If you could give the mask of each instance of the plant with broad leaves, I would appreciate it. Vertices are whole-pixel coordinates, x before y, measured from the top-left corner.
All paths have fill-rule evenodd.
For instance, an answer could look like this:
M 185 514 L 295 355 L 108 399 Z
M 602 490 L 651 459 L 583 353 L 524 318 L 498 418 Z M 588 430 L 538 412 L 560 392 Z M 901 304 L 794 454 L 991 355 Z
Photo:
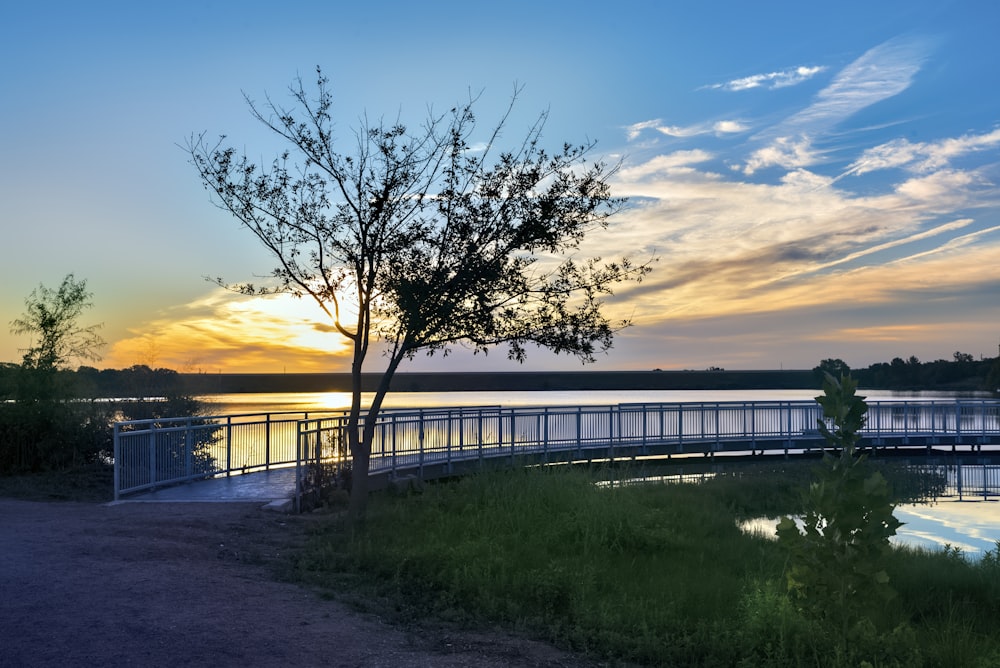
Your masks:
M 790 517 L 783 517 L 777 527 L 778 540 L 788 548 L 790 559 L 786 574 L 788 591 L 799 609 L 808 615 L 829 623 L 845 648 L 854 635 L 870 628 L 879 615 L 880 608 L 895 596 L 884 567 L 885 557 L 890 549 L 889 539 L 902 524 L 895 518 L 889 487 L 884 477 L 869 466 L 866 455 L 857 455 L 857 448 L 867 409 L 864 398 L 856 395 L 856 383 L 849 375 L 838 379 L 827 373 L 823 395 L 816 398 L 823 409 L 824 420 L 819 420 L 819 429 L 833 450 L 825 453 L 817 478 L 810 486 L 805 497 L 805 512 L 800 524 Z

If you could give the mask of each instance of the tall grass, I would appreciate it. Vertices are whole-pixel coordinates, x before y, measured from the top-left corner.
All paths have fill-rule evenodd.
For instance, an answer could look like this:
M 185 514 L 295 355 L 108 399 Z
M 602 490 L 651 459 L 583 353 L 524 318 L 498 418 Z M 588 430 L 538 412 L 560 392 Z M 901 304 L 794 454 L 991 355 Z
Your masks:
M 791 512 L 800 473 L 758 470 L 756 476 L 718 476 L 699 484 L 673 484 L 597 486 L 593 475 L 583 470 L 552 468 L 484 474 L 427 487 L 423 493 L 409 496 L 375 495 L 365 527 L 355 531 L 333 516 L 298 565 L 301 578 L 379 602 L 383 613 L 502 625 L 594 656 L 648 665 L 733 666 L 785 666 L 894 665 L 977 665 L 982 657 L 999 656 L 1000 638 L 979 615 L 996 615 L 1000 588 L 1000 567 L 970 565 L 960 558 L 909 552 L 897 554 L 894 583 L 900 595 L 885 617 L 850 657 L 830 652 L 827 632 L 800 615 L 784 594 L 785 554 L 776 542 L 739 531 L 736 520 L 763 513 Z M 939 572 L 932 594 L 926 588 L 928 571 Z M 940 595 L 944 591 L 959 591 L 948 605 Z

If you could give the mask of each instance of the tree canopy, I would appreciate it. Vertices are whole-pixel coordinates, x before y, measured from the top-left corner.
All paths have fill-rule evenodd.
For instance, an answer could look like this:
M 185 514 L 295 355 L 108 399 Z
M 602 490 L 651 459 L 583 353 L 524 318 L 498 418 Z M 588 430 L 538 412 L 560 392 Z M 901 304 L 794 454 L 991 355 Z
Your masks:
M 11 322 L 11 333 L 15 335 L 29 334 L 34 337 L 33 344 L 24 350 L 23 367 L 36 369 L 64 369 L 73 359 L 100 360 L 99 350 L 105 343 L 98 333 L 101 324 L 83 326 L 79 321 L 84 311 L 92 306 L 92 294 L 87 291 L 85 279 L 77 280 L 72 273 L 65 277 L 58 288 L 54 290 L 43 285 L 32 291 L 25 301 L 26 310 L 21 317 Z
M 375 338 L 384 341 L 387 358 L 386 372 L 367 413 L 363 433 L 349 426 L 354 465 L 353 509 L 363 510 L 372 429 L 391 378 L 401 362 L 420 351 L 446 353 L 458 343 L 480 352 L 505 344 L 510 358 L 522 362 L 532 345 L 590 360 L 612 346 L 614 332 L 629 322 L 608 320 L 601 308 L 617 283 L 642 279 L 649 264 L 575 257 L 586 234 L 606 226 L 625 201 L 611 196 L 608 179 L 617 167 L 587 160 L 595 144 L 565 144 L 552 153 L 540 146 L 546 114 L 542 113 L 520 141 L 502 149 L 499 141 L 517 97 L 482 142 L 478 140 L 474 98 L 439 115 L 431 111 L 416 131 L 401 122 L 371 124 L 366 120 L 342 141 L 333 122 L 333 95 L 318 68 L 314 96 L 299 78 L 289 89 L 295 104 L 290 110 L 268 98 L 263 105 L 246 98 L 251 114 L 289 146 L 269 164 L 259 163 L 225 144 L 225 137 L 210 143 L 204 134 L 191 137 L 186 147 L 203 183 L 220 207 L 230 213 L 266 247 L 277 261 L 270 282 L 264 285 L 245 283 L 231 286 L 249 295 L 283 291 L 312 298 L 353 346 L 352 425 L 361 421 L 360 374 Z

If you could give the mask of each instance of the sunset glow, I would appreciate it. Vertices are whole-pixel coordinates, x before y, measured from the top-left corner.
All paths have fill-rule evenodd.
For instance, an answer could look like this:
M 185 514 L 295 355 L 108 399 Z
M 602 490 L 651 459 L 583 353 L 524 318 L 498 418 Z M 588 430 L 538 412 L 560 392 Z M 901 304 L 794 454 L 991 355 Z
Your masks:
M 7 324 L 23 311 L 23 300 L 37 284 L 56 285 L 67 272 L 87 280 L 108 347 L 99 366 L 146 364 L 204 373 L 348 371 L 351 347 L 314 302 L 289 296 L 247 297 L 220 289 L 203 276 L 265 284 L 275 260 L 231 217 L 213 205 L 179 146 L 193 133 L 224 134 L 253 158 L 267 162 L 285 147 L 249 116 L 243 95 L 289 105 L 287 86 L 297 74 L 307 82 L 321 64 L 336 95 L 335 121 L 344 152 L 352 152 L 358 119 L 396 119 L 419 127 L 429 106 L 440 111 L 476 94 L 482 136 L 502 114 L 515 81 L 525 86 L 501 142 L 517 142 L 541 110 L 551 113 L 542 139 L 552 146 L 598 139 L 594 158 L 621 165 L 611 182 L 614 195 L 630 199 L 609 227 L 585 239 L 578 256 L 657 258 L 653 271 L 640 285 L 623 286 L 606 304 L 609 317 L 633 321 L 594 369 L 810 368 L 826 357 L 840 357 L 855 367 L 912 355 L 927 361 L 961 352 L 995 357 L 1000 337 L 1000 114 L 995 69 L 1000 53 L 992 28 L 1000 23 L 1000 10 L 987 3 L 922 1 L 905 5 L 849 2 L 830 7 L 733 5 L 721 13 L 708 6 L 678 11 L 667 3 L 634 3 L 582 12 L 567 3 L 508 3 L 499 11 L 446 2 L 419 8 L 389 1 L 355 7 L 292 2 L 300 11 L 256 6 L 234 25 L 231 8 L 185 4 L 120 11 L 67 4 L 57 12 L 26 3 L 8 9 L 1 50 L 8 64 L 2 120 L 8 131 L 0 156 L 0 195 L 5 205 L 1 309 Z M 418 358 L 401 370 L 517 371 L 502 351 L 474 357 L 460 346 L 448 357 Z M 531 350 L 526 369 L 581 369 L 578 361 Z M 26 339 L 0 338 L 0 361 L 18 362 Z M 449 41 L 427 45 L 430 34 L 448 33 Z

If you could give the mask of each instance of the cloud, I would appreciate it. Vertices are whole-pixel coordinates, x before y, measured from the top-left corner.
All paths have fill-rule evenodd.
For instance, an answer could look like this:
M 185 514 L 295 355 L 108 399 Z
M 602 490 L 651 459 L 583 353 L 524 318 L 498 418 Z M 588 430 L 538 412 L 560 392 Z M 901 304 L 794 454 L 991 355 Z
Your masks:
M 349 357 L 345 339 L 334 331 L 314 302 L 285 295 L 262 297 L 244 297 L 219 289 L 131 330 L 131 335 L 115 342 L 103 363 L 113 367 L 126 367 L 138 363 L 149 363 L 150 351 L 155 351 L 157 363 L 183 371 L 269 372 L 280 373 L 289 367 L 299 371 L 342 371 L 349 367 Z
M 945 305 L 969 303 L 971 296 L 1000 292 L 1000 227 L 967 214 L 997 199 L 997 189 L 976 169 L 940 169 L 926 173 L 918 171 L 930 156 L 948 156 L 950 161 L 982 151 L 1000 140 L 1000 132 L 992 131 L 917 145 L 899 140 L 865 151 L 854 163 L 861 178 L 877 164 L 908 165 L 914 172 L 894 181 L 866 182 L 864 195 L 839 188 L 836 178 L 815 173 L 805 167 L 818 160 L 808 139 L 782 138 L 750 155 L 745 168 L 722 174 L 706 171 L 706 164 L 720 159 L 718 155 L 698 149 L 663 154 L 623 167 L 613 185 L 614 194 L 636 198 L 603 235 L 586 241 L 585 250 L 607 256 L 615 249 L 651 248 L 662 260 L 642 285 L 624 287 L 613 304 L 646 327 L 662 329 L 682 322 L 746 318 L 758 314 L 773 314 L 787 324 L 786 315 L 810 309 L 817 312 L 858 311 L 871 321 L 888 318 L 887 308 L 905 310 L 912 322 L 927 323 L 931 317 L 923 312 L 932 302 L 969 330 L 979 332 L 966 312 L 949 311 Z M 769 165 L 779 165 L 789 170 L 774 183 L 752 182 L 739 177 Z M 976 310 L 974 318 L 990 318 L 986 312 Z M 799 338 L 811 336 L 805 327 Z
M 629 141 L 635 140 L 646 130 L 653 130 L 668 136 L 678 138 L 686 138 L 711 134 L 718 136 L 747 132 L 750 128 L 743 122 L 739 120 L 724 120 L 702 123 L 689 126 L 666 125 L 660 118 L 636 123 L 626 127 L 626 136 Z
M 736 79 L 723 83 L 706 86 L 706 88 L 733 91 L 743 91 L 758 88 L 763 88 L 771 90 L 797 85 L 811 79 L 827 68 L 820 66 L 799 66 L 785 70 L 753 75 Z
M 783 136 L 795 133 L 816 134 L 829 128 L 865 108 L 899 94 L 909 87 L 927 56 L 928 44 L 927 40 L 897 38 L 883 43 L 871 49 L 840 71 L 828 86 L 819 92 L 811 105 L 789 118 L 771 131 L 772 135 Z
M 848 167 L 844 174 L 858 176 L 875 171 L 894 168 L 907 168 L 917 172 L 926 172 L 945 167 L 958 158 L 977 152 L 994 148 L 1000 145 L 1000 128 L 981 134 L 967 134 L 960 137 L 946 139 L 935 142 L 912 143 L 904 138 L 894 140 L 868 149 Z
M 751 155 L 742 168 L 743 172 L 749 175 L 764 167 L 778 166 L 790 169 L 808 166 L 816 163 L 820 155 L 812 146 L 814 141 L 826 135 L 833 127 L 865 108 L 903 92 L 910 86 L 927 55 L 929 44 L 928 40 L 896 38 L 883 43 L 869 50 L 838 72 L 829 85 L 819 92 L 809 106 L 778 123 L 757 133 L 753 139 L 767 143 Z M 882 154 L 874 153 L 869 156 L 873 163 L 905 159 L 905 145 L 901 143 L 895 147 L 886 147 Z
M 974 174 L 969 172 L 952 170 L 942 170 L 926 176 L 910 179 L 900 184 L 896 190 L 899 194 L 912 200 L 923 202 L 937 210 L 956 208 L 969 200 L 968 193 L 969 188 L 977 182 Z
M 733 134 L 745 132 L 749 130 L 749 126 L 740 121 L 730 120 L 725 120 L 714 123 L 712 127 L 717 134 Z
M 743 174 L 750 175 L 761 169 L 773 166 L 781 167 L 788 170 L 796 169 L 814 164 L 817 160 L 809 138 L 779 137 L 769 145 L 754 151 L 742 167 Z
M 692 150 L 676 151 L 669 154 L 657 156 L 639 165 L 632 167 L 624 167 L 618 171 L 618 176 L 621 180 L 632 182 L 640 181 L 654 175 L 663 175 L 675 173 L 690 166 L 711 160 L 713 156 L 705 150 Z
M 625 128 L 627 139 L 631 141 L 637 138 L 645 129 L 654 129 L 663 124 L 662 121 L 658 119 L 654 119 L 633 124 Z

